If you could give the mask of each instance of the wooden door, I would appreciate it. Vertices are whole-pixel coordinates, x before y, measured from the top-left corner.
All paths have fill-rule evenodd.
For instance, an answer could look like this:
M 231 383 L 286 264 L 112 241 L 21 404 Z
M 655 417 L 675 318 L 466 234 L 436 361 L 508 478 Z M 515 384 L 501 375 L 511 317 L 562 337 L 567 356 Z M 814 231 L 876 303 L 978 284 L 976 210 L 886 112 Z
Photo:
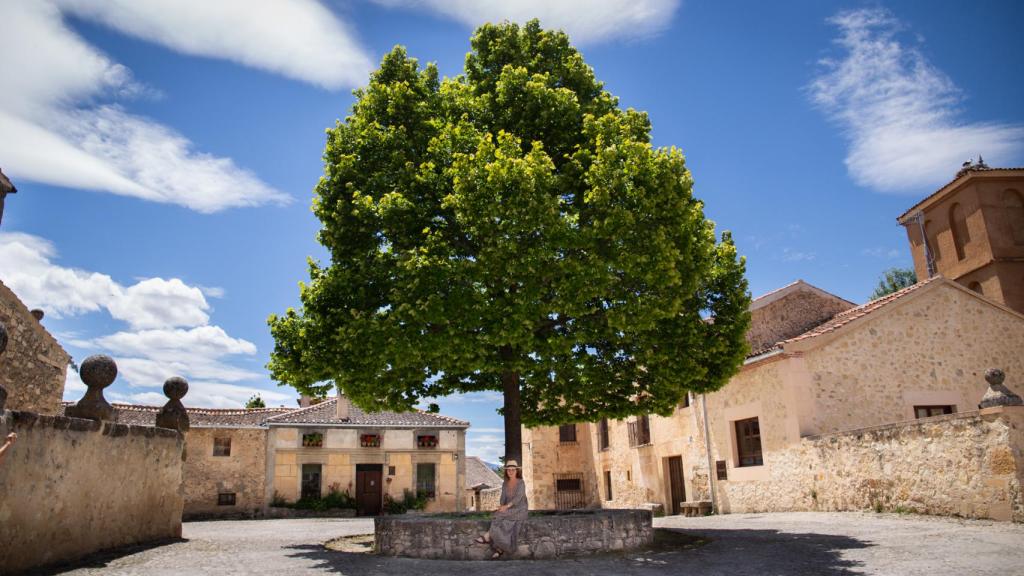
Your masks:
M 356 472 L 356 490 L 357 514 L 363 516 L 380 514 L 382 506 L 382 465 L 368 464 L 358 464 Z
M 671 514 L 675 515 L 680 513 L 680 503 L 686 500 L 682 460 L 680 455 L 668 458 L 669 481 L 671 504 Z

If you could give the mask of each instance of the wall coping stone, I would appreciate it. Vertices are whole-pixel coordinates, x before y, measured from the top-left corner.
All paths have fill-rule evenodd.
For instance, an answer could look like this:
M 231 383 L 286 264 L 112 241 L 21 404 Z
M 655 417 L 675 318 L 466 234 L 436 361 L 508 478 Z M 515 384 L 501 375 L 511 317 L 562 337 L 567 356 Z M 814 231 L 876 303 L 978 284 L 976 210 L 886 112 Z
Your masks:
M 25 427 L 53 428 L 59 430 L 68 430 L 82 432 L 99 432 L 114 437 L 131 435 L 149 437 L 180 437 L 178 430 L 139 425 L 120 424 L 58 415 L 45 415 L 27 411 L 9 410 L 3 410 L 2 418 Z
M 957 420 L 978 418 L 990 413 L 998 413 L 998 411 L 989 411 L 973 410 L 944 415 L 935 416 L 854 429 L 840 431 L 824 434 L 804 436 L 800 440 L 809 441 L 818 441 L 847 436 L 853 436 L 924 425 Z

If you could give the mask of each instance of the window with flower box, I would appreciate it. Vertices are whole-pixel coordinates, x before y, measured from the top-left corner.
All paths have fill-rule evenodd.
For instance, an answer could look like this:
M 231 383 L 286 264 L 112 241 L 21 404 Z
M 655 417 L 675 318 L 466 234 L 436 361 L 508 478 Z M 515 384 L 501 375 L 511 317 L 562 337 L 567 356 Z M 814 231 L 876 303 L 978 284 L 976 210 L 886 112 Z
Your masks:
M 360 446 L 364 448 L 379 448 L 381 444 L 381 435 L 377 433 L 367 433 L 360 435 Z
M 323 447 L 323 434 L 319 432 L 314 432 L 312 433 L 304 433 L 302 436 L 302 447 Z
M 419 448 L 436 448 L 438 445 L 438 437 L 434 434 L 419 434 L 416 436 L 417 446 Z

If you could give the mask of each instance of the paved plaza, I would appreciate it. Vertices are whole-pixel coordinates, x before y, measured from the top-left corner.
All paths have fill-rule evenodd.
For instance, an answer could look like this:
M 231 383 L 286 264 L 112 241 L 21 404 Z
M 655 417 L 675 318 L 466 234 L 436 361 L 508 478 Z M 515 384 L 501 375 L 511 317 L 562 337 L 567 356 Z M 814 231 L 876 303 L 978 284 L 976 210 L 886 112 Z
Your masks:
M 920 516 L 861 513 L 775 513 L 693 518 L 657 518 L 656 526 L 709 538 L 710 543 L 691 549 L 549 561 L 449 562 L 378 557 L 372 554 L 338 552 L 326 549 L 322 543 L 339 537 L 373 532 L 371 519 L 329 519 L 186 522 L 182 541 L 95 557 L 86 563 L 47 574 L 179 576 L 183 574 L 334 574 L 360 576 L 395 574 L 417 576 L 477 574 L 530 576 L 553 575 L 685 574 L 690 575 L 854 575 L 935 576 L 946 574 L 961 576 L 1018 574 L 1024 563 L 1024 525 Z

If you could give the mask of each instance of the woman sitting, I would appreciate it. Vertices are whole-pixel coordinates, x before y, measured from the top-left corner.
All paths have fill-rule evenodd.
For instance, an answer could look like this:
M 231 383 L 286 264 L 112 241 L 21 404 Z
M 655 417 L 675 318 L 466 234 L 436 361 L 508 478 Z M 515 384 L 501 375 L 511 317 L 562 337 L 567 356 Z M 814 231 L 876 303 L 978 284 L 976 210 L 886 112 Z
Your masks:
M 497 559 L 506 554 L 512 555 L 517 547 L 517 533 L 521 523 L 527 519 L 528 513 L 528 504 L 521 470 L 515 460 L 508 460 L 505 464 L 505 478 L 503 482 L 499 508 L 494 512 L 490 530 L 476 539 L 477 543 L 490 544 L 494 550 L 493 559 Z

